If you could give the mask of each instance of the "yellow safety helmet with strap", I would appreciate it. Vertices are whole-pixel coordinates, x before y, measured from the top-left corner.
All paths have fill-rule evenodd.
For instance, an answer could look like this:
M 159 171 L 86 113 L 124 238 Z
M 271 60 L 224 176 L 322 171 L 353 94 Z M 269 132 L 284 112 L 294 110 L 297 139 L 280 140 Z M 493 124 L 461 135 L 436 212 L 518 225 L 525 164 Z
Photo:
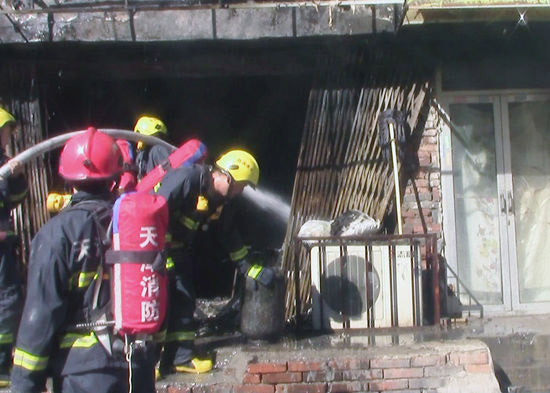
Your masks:
M 167 134 L 167 128 L 165 124 L 159 119 L 155 117 L 145 116 L 141 116 L 135 124 L 134 131 L 144 135 L 153 135 L 159 133 Z
M 239 182 L 247 182 L 253 187 L 257 186 L 259 179 L 259 167 L 254 157 L 248 152 L 241 150 L 232 150 L 222 155 L 216 162 L 216 165 L 231 176 L 234 181 Z
M 16 123 L 16 120 L 13 115 L 4 109 L 0 107 L 0 128 L 9 123 Z

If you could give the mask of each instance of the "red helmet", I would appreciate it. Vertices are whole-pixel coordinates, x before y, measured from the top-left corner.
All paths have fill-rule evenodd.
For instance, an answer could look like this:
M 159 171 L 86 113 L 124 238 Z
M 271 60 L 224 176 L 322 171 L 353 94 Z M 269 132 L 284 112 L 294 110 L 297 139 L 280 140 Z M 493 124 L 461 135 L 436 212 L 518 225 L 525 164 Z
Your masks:
M 70 138 L 66 143 L 61 153 L 59 163 L 59 173 L 64 179 L 73 181 L 90 180 L 105 180 L 113 178 L 121 172 L 122 168 L 122 156 L 119 148 L 115 142 L 115 140 L 108 135 L 98 131 L 93 127 L 89 127 L 86 132 L 77 135 Z

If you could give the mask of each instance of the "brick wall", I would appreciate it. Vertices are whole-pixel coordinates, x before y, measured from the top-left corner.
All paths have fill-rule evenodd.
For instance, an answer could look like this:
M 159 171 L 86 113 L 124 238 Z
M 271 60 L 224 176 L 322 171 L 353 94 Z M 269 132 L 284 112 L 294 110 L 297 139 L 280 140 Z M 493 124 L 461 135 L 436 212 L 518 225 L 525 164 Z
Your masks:
M 278 360 L 257 359 L 255 355 L 245 363 L 244 374 L 235 373 L 233 382 L 223 381 L 218 378 L 195 380 L 192 385 L 182 385 L 172 384 L 158 389 L 159 393 L 285 393 L 314 393 L 377 392 L 414 393 L 458 392 L 462 393 L 478 392 L 481 385 L 484 393 L 496 393 L 500 392 L 493 370 L 491 357 L 488 349 L 483 343 L 475 341 L 459 343 L 434 343 L 414 347 L 400 346 L 391 350 L 371 347 L 363 352 L 345 350 L 305 354 L 289 351 L 283 356 L 279 353 L 270 355 Z M 267 351 L 264 357 L 270 357 Z M 246 357 L 246 353 L 239 354 Z
M 420 168 L 414 180 L 417 190 L 420 203 L 419 209 L 411 179 L 407 184 L 402 202 L 403 232 L 408 234 L 413 233 L 423 233 L 423 225 L 419 214 L 422 214 L 427 227 L 428 232 L 439 232 L 442 230 L 441 223 L 441 178 L 439 152 L 438 134 L 439 118 L 436 111 L 432 108 L 427 119 L 418 154 Z

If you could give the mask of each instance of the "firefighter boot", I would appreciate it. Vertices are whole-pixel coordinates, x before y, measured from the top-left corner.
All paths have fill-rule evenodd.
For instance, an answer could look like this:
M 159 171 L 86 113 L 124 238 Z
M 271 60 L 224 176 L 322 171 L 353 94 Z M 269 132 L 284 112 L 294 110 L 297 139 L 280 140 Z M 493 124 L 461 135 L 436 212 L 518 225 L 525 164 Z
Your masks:
M 163 377 L 162 373 L 161 372 L 159 367 L 155 367 L 155 381 L 158 381 L 162 379 Z
M 4 388 L 10 386 L 10 372 L 8 367 L 7 366 L 5 367 L 1 367 L 0 370 L 0 388 Z
M 206 373 L 212 370 L 213 366 L 213 363 L 211 359 L 202 359 L 195 357 L 189 361 L 183 364 L 174 366 L 177 372 L 188 373 L 192 373 L 197 374 Z
M 8 372 L 0 372 L 0 388 L 4 388 L 10 386 L 10 377 Z

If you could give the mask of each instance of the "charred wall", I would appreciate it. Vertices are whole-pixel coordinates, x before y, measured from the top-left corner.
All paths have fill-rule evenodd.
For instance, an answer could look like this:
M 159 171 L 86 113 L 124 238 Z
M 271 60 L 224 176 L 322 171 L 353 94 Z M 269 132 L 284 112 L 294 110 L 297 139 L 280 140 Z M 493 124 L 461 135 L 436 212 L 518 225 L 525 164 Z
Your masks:
M 234 72 L 225 57 L 209 55 L 201 74 L 200 66 L 190 75 L 185 69 L 193 56 L 170 56 L 162 50 L 150 49 L 152 53 L 119 55 L 107 49 L 91 48 L 92 53 L 85 53 L 79 59 L 59 61 L 64 55 L 39 64 L 40 94 L 49 133 L 53 135 L 94 125 L 98 127 L 131 129 L 139 116 L 146 114 L 160 117 L 168 127 L 170 142 L 177 146 L 190 137 L 198 137 L 208 145 L 210 162 L 228 148 L 246 148 L 257 157 L 261 170 L 260 187 L 288 200 L 291 194 L 297 155 L 308 96 L 312 81 L 310 75 L 298 73 L 272 73 L 266 68 L 258 73 L 254 59 Z M 233 269 L 232 262 L 224 263 L 227 255 L 215 237 L 207 231 L 200 234 L 201 242 L 195 253 L 200 261 L 197 265 L 196 278 L 200 295 L 213 295 L 228 294 L 231 289 Z M 238 224 L 246 242 L 257 247 L 280 247 L 287 224 L 268 217 L 262 217 L 262 212 L 244 201 L 237 201 L 237 205 L 244 217 Z
M 503 34 L 501 28 L 483 28 L 463 25 L 455 28 L 409 28 L 396 35 L 392 33 L 342 37 L 288 38 L 252 40 L 215 40 L 136 42 L 50 42 L 0 45 L 0 65 L 35 69 L 35 76 L 32 82 L 39 97 L 44 135 L 54 135 L 91 125 L 131 129 L 138 116 L 146 112 L 161 117 L 169 128 L 171 141 L 176 145 L 188 136 L 199 136 L 208 144 L 212 158 L 228 147 L 239 146 L 247 147 L 260 159 L 262 186 L 290 200 L 309 94 L 313 86 L 337 87 L 358 85 L 377 79 L 370 76 L 390 69 L 397 74 L 416 69 L 431 76 L 440 65 L 472 64 L 473 69 L 485 57 L 492 60 L 485 62 L 484 75 L 492 75 L 490 65 L 507 58 L 508 64 L 523 64 L 521 75 L 535 85 L 534 75 L 540 75 L 548 61 L 539 27 Z M 264 221 L 253 220 L 242 225 L 260 245 L 269 247 L 281 245 L 286 229 Z M 355 55 L 359 48 L 365 55 L 359 61 Z M 459 74 L 455 78 L 446 82 L 460 84 Z M 345 74 L 346 78 L 333 78 L 334 73 Z M 53 179 L 50 188 L 58 185 Z M 383 62 L 372 60 L 385 57 Z
M 338 88 L 371 79 L 369 75 L 386 69 L 369 60 L 380 56 L 376 41 L 393 41 L 391 36 L 375 39 L 371 37 L 286 40 L 236 41 L 177 43 L 172 42 L 142 43 L 52 43 L 0 46 L 1 57 L 17 67 L 36 67 L 36 75 L 33 82 L 37 87 L 46 137 L 91 126 L 130 129 L 141 114 L 157 115 L 167 123 L 171 142 L 177 145 L 188 137 L 197 136 L 205 141 L 213 158 L 229 147 L 246 147 L 258 158 L 261 169 L 260 186 L 289 201 L 292 191 L 298 155 L 310 92 L 313 86 L 325 85 Z M 286 233 L 286 223 L 273 220 L 245 201 L 239 203 L 247 218 L 239 223 L 247 243 L 260 247 L 281 247 Z M 199 251 L 202 262 L 198 273 L 205 278 L 198 287 L 209 289 L 226 287 L 227 281 L 213 282 L 212 277 L 229 277 L 233 271 L 231 264 L 222 262 L 226 255 L 215 240 L 205 234 L 204 245 Z M 400 52 L 385 48 L 390 55 L 387 59 L 407 66 L 411 64 L 400 60 Z M 59 179 L 53 176 L 48 190 L 63 191 Z M 52 154 L 51 167 L 56 168 L 56 157 Z M 358 58 L 358 48 L 367 55 Z M 343 78 L 333 78 L 335 74 L 347 76 Z

